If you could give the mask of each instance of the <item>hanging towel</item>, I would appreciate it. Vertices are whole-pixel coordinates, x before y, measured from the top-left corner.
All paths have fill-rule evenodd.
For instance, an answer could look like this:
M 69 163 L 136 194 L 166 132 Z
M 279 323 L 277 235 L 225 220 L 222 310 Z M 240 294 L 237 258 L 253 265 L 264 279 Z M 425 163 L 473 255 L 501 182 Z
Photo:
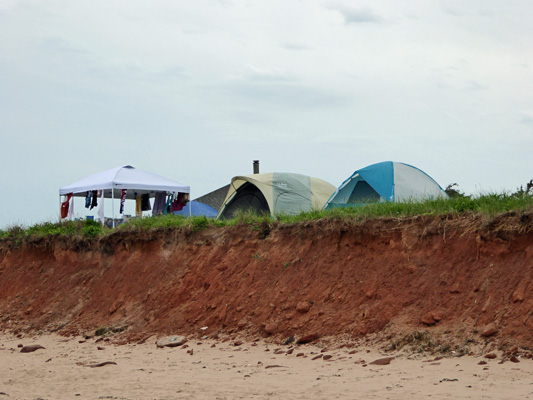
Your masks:
M 172 204 L 172 211 L 175 212 L 180 211 L 183 209 L 183 205 L 182 200 L 184 196 L 184 193 L 178 193 L 177 197 L 176 198 Z
M 142 216 L 141 204 L 141 200 L 142 200 L 141 196 L 137 196 L 139 197 L 136 197 L 136 208 L 135 213 L 136 211 L 136 216 L 138 217 Z
M 75 219 L 74 218 L 74 198 L 72 195 L 70 202 L 70 206 L 69 206 L 67 218 L 71 220 Z
M 163 213 L 165 208 L 166 193 L 164 192 L 156 192 L 152 214 L 153 216 L 158 215 Z
M 104 215 L 104 192 L 102 189 L 101 194 L 101 200 L 99 208 L 97 213 L 100 220 L 102 224 L 105 222 Z
M 89 208 L 91 204 L 91 191 L 87 191 L 85 199 L 85 208 Z
M 62 219 L 67 218 L 67 217 L 69 213 L 69 204 L 70 200 L 73 195 L 73 193 L 70 193 L 66 195 L 66 199 L 65 201 L 61 203 L 61 217 Z
M 150 201 L 148 192 L 147 194 L 143 194 L 141 198 L 141 211 L 150 211 L 151 209 Z
M 165 202 L 164 214 L 168 214 L 172 213 L 172 205 L 174 197 L 174 196 L 175 195 L 171 194 L 167 197 L 166 204 Z
M 127 191 L 127 189 L 122 189 L 121 197 L 120 202 L 120 209 L 119 213 L 123 215 L 125 202 Z
M 93 208 L 98 206 L 97 200 L 98 196 L 97 194 L 97 190 L 93 190 L 92 193 L 91 197 L 92 197 L 91 205 L 90 209 L 92 210 Z

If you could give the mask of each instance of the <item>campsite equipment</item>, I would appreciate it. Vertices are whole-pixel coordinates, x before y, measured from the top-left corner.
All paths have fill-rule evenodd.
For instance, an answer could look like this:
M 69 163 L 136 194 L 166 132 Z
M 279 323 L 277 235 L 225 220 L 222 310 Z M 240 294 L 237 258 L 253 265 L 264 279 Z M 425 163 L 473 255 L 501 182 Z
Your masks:
M 273 216 L 281 214 L 293 215 L 305 211 L 320 210 L 331 195 L 336 190 L 333 185 L 320 179 L 304 175 L 288 173 L 263 173 L 233 177 L 227 195 L 216 218 L 232 218 L 238 210 L 251 210 L 258 213 L 265 212 L 269 213 Z
M 393 202 L 418 201 L 439 198 L 448 198 L 447 194 L 429 175 L 417 168 L 410 165 L 398 162 L 387 161 L 374 164 L 354 172 L 349 178 L 344 181 L 326 203 L 323 209 L 359 205 L 367 203 L 392 201 Z
M 115 220 L 114 205 L 114 198 L 120 199 L 124 192 L 124 199 L 135 199 L 141 196 L 155 197 L 157 193 L 190 193 L 190 186 L 179 183 L 155 174 L 141 170 L 129 165 L 125 165 L 91 175 L 70 185 L 60 188 L 59 193 L 61 200 L 61 195 L 67 195 L 71 193 L 75 197 L 86 197 L 87 192 L 92 191 L 101 191 L 101 208 L 103 205 L 104 198 L 112 198 L 112 207 L 113 221 Z M 103 211 L 101 217 L 103 220 Z

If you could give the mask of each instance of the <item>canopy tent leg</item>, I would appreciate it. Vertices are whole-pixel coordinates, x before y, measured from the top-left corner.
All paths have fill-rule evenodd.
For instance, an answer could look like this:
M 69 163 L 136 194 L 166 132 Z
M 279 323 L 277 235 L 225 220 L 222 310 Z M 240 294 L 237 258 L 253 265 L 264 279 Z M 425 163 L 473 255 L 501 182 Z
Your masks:
M 59 196 L 59 223 L 61 223 L 61 204 L 62 206 L 61 197 L 61 193 Z
M 115 228 L 115 221 L 114 204 L 114 188 L 111 189 L 112 209 L 112 227 Z

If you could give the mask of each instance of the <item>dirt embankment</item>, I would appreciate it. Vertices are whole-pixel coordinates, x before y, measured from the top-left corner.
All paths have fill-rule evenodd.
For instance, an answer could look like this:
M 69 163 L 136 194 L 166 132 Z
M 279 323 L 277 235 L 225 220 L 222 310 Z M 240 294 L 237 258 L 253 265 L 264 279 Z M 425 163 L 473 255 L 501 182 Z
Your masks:
M 363 222 L 323 220 L 293 225 L 253 226 L 246 225 L 195 232 L 180 230 L 129 233 L 120 231 L 97 240 L 59 238 L 28 240 L 22 243 L 0 242 L 0 330 L 50 330 L 67 334 L 93 332 L 99 327 L 128 326 L 127 335 L 132 340 L 155 334 L 182 334 L 211 335 L 218 333 L 271 336 L 280 339 L 310 335 L 346 335 L 356 337 L 372 333 L 380 333 L 391 340 L 402 332 L 425 331 L 455 343 L 475 340 L 533 349 L 533 212 L 509 214 L 488 222 L 478 217 L 418 217 L 410 219 L 382 219 Z

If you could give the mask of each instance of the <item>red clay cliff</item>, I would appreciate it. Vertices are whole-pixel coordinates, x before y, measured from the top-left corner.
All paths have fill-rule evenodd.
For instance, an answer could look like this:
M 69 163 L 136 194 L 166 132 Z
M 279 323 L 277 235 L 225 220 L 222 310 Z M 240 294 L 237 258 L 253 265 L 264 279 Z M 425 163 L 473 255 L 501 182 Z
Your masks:
M 125 327 L 127 336 L 132 340 L 156 334 L 214 335 L 218 333 L 269 336 L 283 340 L 292 337 L 343 335 L 357 338 L 372 333 L 426 331 L 433 335 L 448 335 L 456 342 L 470 338 L 519 346 L 527 350 L 533 347 L 533 216 L 531 212 L 512 213 L 490 220 L 477 216 L 425 216 L 402 219 L 377 219 L 360 222 L 338 219 L 325 219 L 290 225 L 241 225 L 224 228 L 211 228 L 195 232 L 189 229 L 169 229 L 129 232 L 120 230 L 100 238 L 29 238 L 19 243 L 7 240 L 0 242 L 0 329 L 8 331 L 57 331 L 64 334 L 93 332 L 100 327 Z

